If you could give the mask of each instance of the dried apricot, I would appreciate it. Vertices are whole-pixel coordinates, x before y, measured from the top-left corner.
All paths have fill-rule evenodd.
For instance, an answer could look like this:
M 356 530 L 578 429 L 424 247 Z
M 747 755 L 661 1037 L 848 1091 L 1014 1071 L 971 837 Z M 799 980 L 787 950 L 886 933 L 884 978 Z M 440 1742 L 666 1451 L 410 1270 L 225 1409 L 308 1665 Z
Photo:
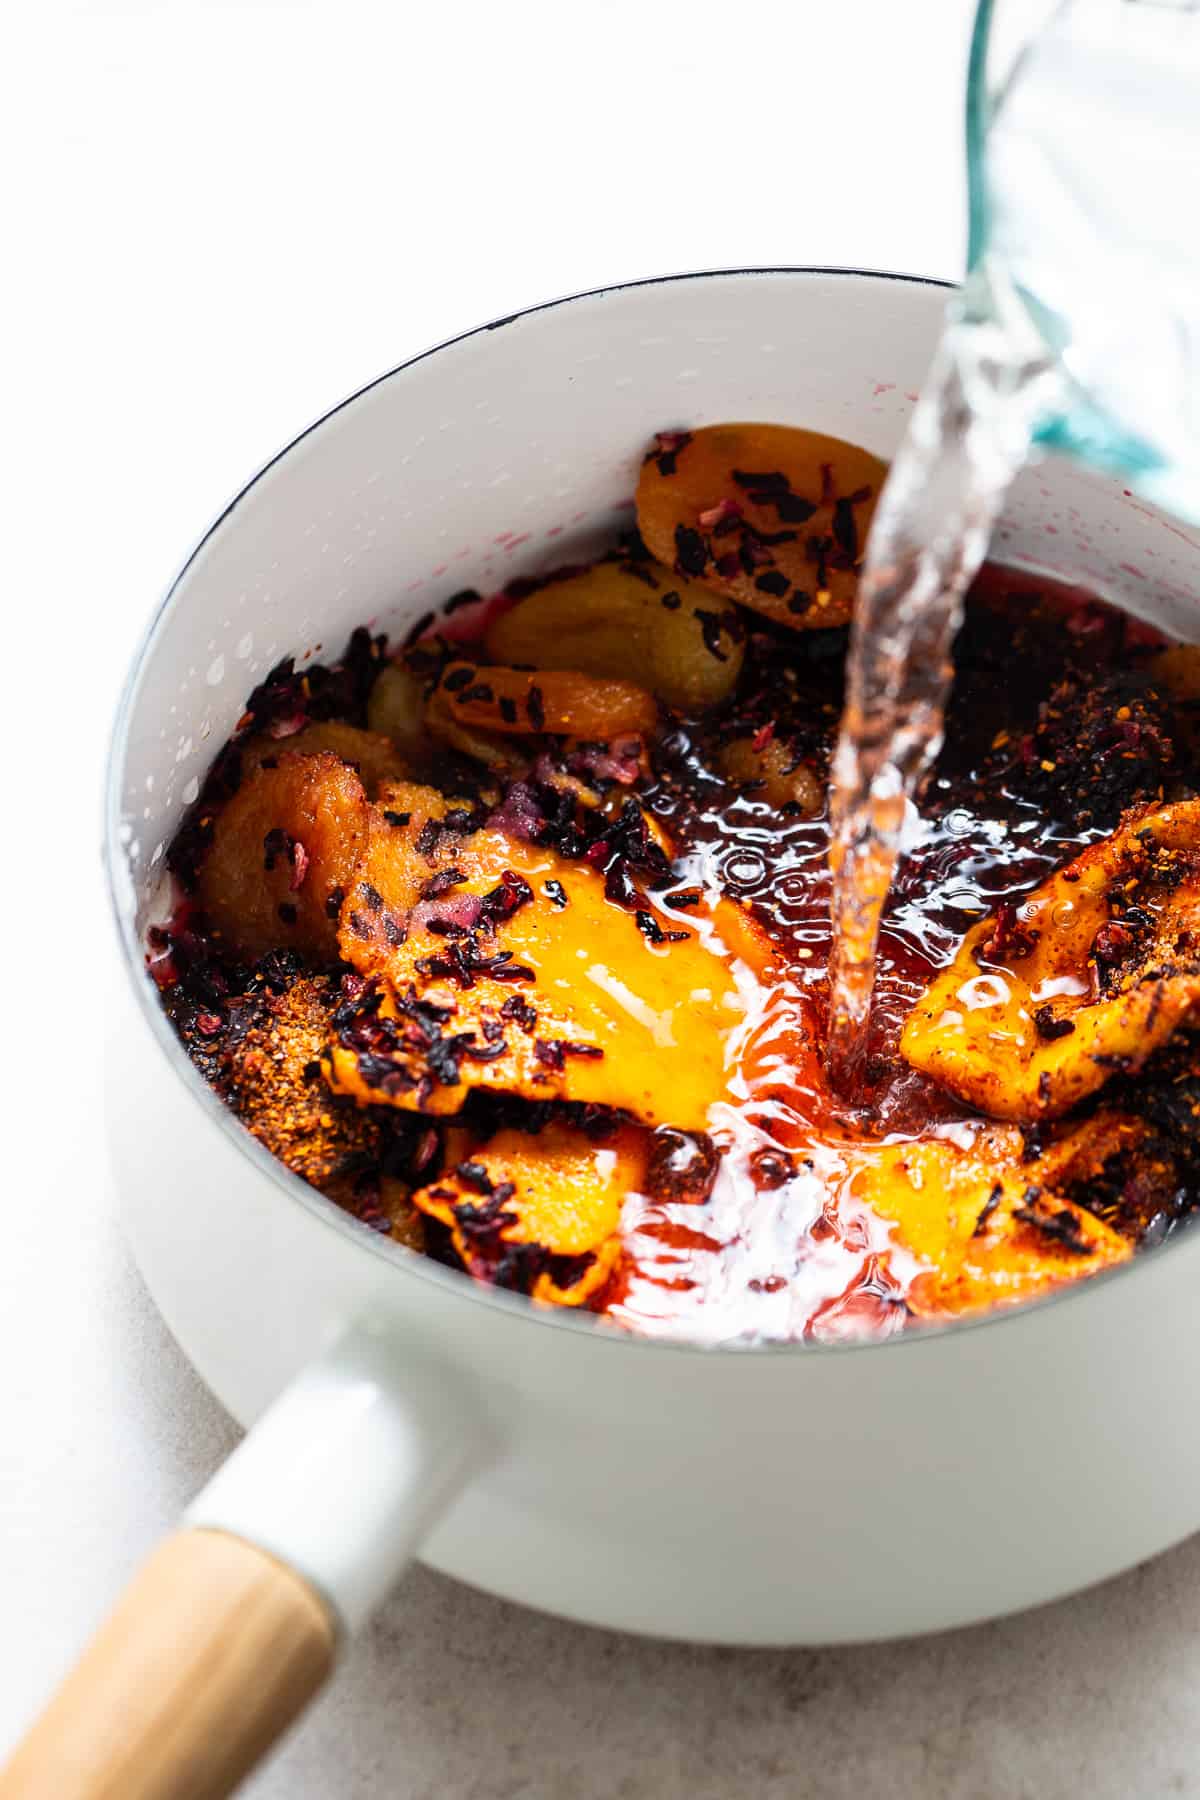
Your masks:
M 638 528 L 652 555 L 675 570 L 776 621 L 801 629 L 843 625 L 851 615 L 863 547 L 887 466 L 872 454 L 834 437 L 787 426 L 733 423 L 710 426 L 693 432 L 661 434 L 643 464 L 637 491 Z
M 709 590 L 657 563 L 644 560 L 633 562 L 606 561 L 538 589 L 494 621 L 485 637 L 487 652 L 499 662 L 545 670 L 577 670 L 596 677 L 624 678 L 633 670 L 645 686 L 669 707 L 693 713 L 720 702 L 732 691 L 744 662 L 739 619 L 714 603 Z
M 373 796 L 382 781 L 406 778 L 408 770 L 404 760 L 389 737 L 336 721 L 318 721 L 281 740 L 263 734 L 249 738 L 240 747 L 244 777 L 268 762 L 277 761 L 283 753 L 310 755 L 328 752 L 348 763 L 359 775 L 368 796 Z
M 446 667 L 434 698 L 458 725 L 504 735 L 554 734 L 607 743 L 615 738 L 632 735 L 647 736 L 654 731 L 659 716 L 652 695 L 628 680 L 605 679 L 571 670 L 531 670 L 457 662 Z
M 317 957 L 335 957 L 337 911 L 367 845 L 368 804 L 359 777 L 347 763 L 328 750 L 312 756 L 285 750 L 272 767 L 260 766 L 241 785 L 216 818 L 213 839 L 198 872 L 198 899 L 214 932 L 241 954 L 255 957 L 283 944 Z

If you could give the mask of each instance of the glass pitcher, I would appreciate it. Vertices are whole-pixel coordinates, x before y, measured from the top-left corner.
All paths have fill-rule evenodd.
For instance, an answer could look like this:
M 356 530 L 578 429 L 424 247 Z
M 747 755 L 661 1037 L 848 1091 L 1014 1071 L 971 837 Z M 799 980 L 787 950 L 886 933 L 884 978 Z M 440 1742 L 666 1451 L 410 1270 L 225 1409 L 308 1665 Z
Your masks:
M 1200 519 L 1200 0 L 980 0 L 971 51 L 967 111 L 970 217 L 969 272 L 959 305 L 966 321 L 998 324 L 1008 341 L 1051 353 L 1055 370 L 1034 429 L 1035 442 L 1116 473 L 1147 498 L 1186 518 Z

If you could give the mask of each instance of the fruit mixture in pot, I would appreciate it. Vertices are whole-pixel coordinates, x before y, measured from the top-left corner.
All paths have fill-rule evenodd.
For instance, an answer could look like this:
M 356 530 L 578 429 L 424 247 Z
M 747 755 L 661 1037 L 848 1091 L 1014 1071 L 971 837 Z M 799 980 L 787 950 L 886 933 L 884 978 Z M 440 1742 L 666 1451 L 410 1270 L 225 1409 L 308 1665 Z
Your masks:
M 884 468 L 839 440 L 774 425 L 734 425 L 660 434 L 641 467 L 635 526 L 598 562 L 524 577 L 499 595 L 454 594 L 400 646 L 360 628 L 337 664 L 284 660 L 256 689 L 170 849 L 174 910 L 148 934 L 147 963 L 195 1066 L 271 1153 L 371 1229 L 536 1303 L 588 1309 L 634 1331 L 708 1341 L 873 1336 L 1029 1299 L 1121 1263 L 1174 1230 L 1200 1200 L 1200 891 L 1199 657 L 1091 598 L 988 569 L 970 596 L 945 738 L 883 926 L 872 1048 L 858 1093 L 833 1096 L 822 1071 L 829 919 L 827 786 L 860 553 Z

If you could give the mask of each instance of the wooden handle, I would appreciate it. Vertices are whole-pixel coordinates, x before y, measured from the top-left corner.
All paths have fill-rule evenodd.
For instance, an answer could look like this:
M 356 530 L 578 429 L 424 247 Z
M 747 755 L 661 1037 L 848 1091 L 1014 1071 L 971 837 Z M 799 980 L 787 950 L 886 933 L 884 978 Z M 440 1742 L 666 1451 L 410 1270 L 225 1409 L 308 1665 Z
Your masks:
M 189 1529 L 170 1537 L 148 1560 L 0 1775 L 0 1800 L 217 1800 L 229 1794 L 322 1685 L 334 1661 L 335 1629 L 328 1609 L 301 1577 L 257 1547 L 222 1531 Z

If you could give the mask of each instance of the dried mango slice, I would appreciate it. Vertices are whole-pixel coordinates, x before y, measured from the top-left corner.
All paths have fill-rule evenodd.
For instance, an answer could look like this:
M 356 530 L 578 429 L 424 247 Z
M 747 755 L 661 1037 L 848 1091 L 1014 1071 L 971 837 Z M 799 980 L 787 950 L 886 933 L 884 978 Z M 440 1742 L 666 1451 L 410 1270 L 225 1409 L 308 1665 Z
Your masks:
M 1200 800 L 1132 813 L 1113 836 L 1090 847 L 1017 906 L 1004 908 L 968 933 L 954 961 L 937 977 L 911 1011 L 900 1040 L 904 1058 L 990 1117 L 1030 1120 L 1060 1116 L 1118 1072 L 1133 1072 L 1190 1017 L 1200 1001 Z
M 619 1257 L 619 1217 L 626 1196 L 643 1185 L 647 1163 L 647 1133 L 624 1124 L 599 1141 L 573 1126 L 552 1122 L 535 1135 L 508 1129 L 499 1132 L 414 1196 L 417 1208 L 449 1227 L 455 1248 L 471 1275 L 484 1282 L 521 1289 L 544 1304 L 581 1305 L 606 1283 Z
M 198 871 L 197 898 L 213 929 L 241 954 L 253 957 L 284 944 L 317 957 L 336 955 L 336 921 L 341 897 L 350 884 L 367 844 L 368 805 L 360 778 L 346 762 L 328 750 L 312 756 L 285 750 L 273 767 L 261 766 L 248 777 L 216 817 L 212 842 Z
M 1133 1245 L 1103 1222 L 1045 1186 L 1037 1164 L 1022 1164 L 1023 1135 L 1012 1126 L 984 1128 L 969 1151 L 940 1138 L 878 1147 L 851 1180 L 851 1192 L 896 1227 L 896 1239 L 925 1266 L 912 1282 L 907 1297 L 914 1314 L 930 1318 L 960 1315 L 1024 1301 L 1129 1259 Z
M 624 678 L 632 670 L 663 703 L 683 711 L 698 711 L 721 702 L 732 691 L 742 667 L 743 649 L 738 618 L 714 603 L 709 589 L 654 561 L 606 562 L 540 587 L 494 621 L 484 637 L 489 656 L 506 665 L 529 664 L 540 670 L 577 670 L 595 677 Z
M 350 887 L 343 912 L 342 953 L 370 982 L 357 1007 L 350 1007 L 326 1057 L 331 1086 L 360 1099 L 435 1113 L 457 1112 L 471 1087 L 483 1085 L 537 1099 L 571 1099 L 619 1108 L 646 1122 L 702 1131 L 712 1103 L 726 1096 L 736 1036 L 757 991 L 747 952 L 768 963 L 766 943 L 735 907 L 690 907 L 687 918 L 665 914 L 653 900 L 632 911 L 605 898 L 605 877 L 593 866 L 526 843 L 493 824 L 468 835 L 420 826 L 416 808 L 411 823 L 386 835 L 373 828 L 363 877 Z M 727 954 L 723 935 L 726 925 L 737 959 Z
M 845 624 L 852 611 L 862 550 L 887 467 L 877 457 L 838 438 L 787 426 L 731 422 L 688 432 L 662 433 L 643 464 L 636 495 L 639 530 L 653 557 L 721 594 L 779 622 L 801 629 Z
M 405 779 L 408 771 L 403 758 L 389 737 L 336 721 L 318 721 L 305 726 L 300 731 L 282 739 L 273 738 L 268 734 L 255 735 L 240 745 L 244 777 L 263 765 L 277 760 L 282 753 L 312 755 L 328 752 L 350 764 L 358 774 L 368 796 L 373 797 L 382 781 Z
M 628 735 L 647 736 L 656 728 L 658 713 L 652 695 L 628 680 L 603 679 L 569 669 L 527 670 L 455 661 L 444 670 L 435 697 L 443 713 L 460 725 L 505 735 L 553 734 L 605 742 Z

